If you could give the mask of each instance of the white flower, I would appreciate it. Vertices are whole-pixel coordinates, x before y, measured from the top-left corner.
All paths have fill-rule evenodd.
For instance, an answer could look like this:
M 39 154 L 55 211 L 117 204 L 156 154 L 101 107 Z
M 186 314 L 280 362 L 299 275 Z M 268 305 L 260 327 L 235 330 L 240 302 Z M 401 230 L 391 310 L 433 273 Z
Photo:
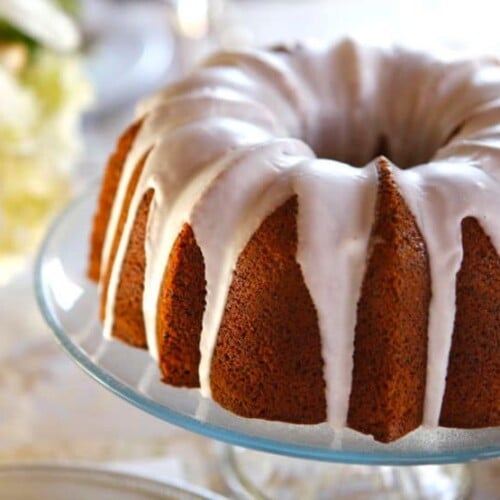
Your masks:
M 67 52 L 76 50 L 81 42 L 80 34 L 75 24 L 70 17 L 49 0 L 0 0 L 0 17 L 8 21 L 22 32 L 30 36 L 44 46 L 57 51 Z

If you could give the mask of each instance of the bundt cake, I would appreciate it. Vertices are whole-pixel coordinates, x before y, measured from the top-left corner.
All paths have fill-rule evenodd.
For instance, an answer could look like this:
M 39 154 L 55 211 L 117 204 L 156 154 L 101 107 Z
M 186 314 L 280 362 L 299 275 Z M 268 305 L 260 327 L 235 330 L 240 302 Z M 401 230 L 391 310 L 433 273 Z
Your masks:
M 148 349 L 158 361 L 164 382 L 176 386 L 201 387 L 201 393 L 240 416 L 307 424 L 328 421 L 335 429 L 346 426 L 388 443 L 422 425 L 468 428 L 500 426 L 500 65 L 494 59 L 447 60 L 401 48 L 371 48 L 346 40 L 329 47 L 296 46 L 215 54 L 187 78 L 141 103 L 137 120 L 122 136 L 104 174 L 91 240 L 89 278 L 99 282 L 105 336 Z

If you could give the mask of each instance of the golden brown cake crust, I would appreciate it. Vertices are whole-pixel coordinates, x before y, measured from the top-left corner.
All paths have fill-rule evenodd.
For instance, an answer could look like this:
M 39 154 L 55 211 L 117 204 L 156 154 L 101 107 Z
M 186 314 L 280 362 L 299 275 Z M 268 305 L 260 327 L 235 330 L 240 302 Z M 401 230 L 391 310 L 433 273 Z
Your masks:
M 89 264 L 87 274 L 90 279 L 96 282 L 99 280 L 101 269 L 101 257 L 106 231 L 108 225 L 112 207 L 114 201 L 125 162 L 134 142 L 136 136 L 141 126 L 141 122 L 136 122 L 127 129 L 120 138 L 116 147 L 116 151 L 109 158 L 102 182 L 96 212 L 94 216 L 90 241 L 90 251 Z
M 388 165 L 382 159 L 379 163 L 379 187 L 376 218 L 371 237 L 371 248 L 358 306 L 358 313 L 355 337 L 353 377 L 348 416 L 348 426 L 361 432 L 374 435 L 375 439 L 385 442 L 395 440 L 419 426 L 422 420 L 426 373 L 428 312 L 431 294 L 427 251 L 415 220 L 397 189 Z
M 326 415 L 325 388 L 319 331 L 316 312 L 304 283 L 300 267 L 295 260 L 297 244 L 297 200 L 294 196 L 266 219 L 251 239 L 239 258 L 229 293 L 226 309 L 219 333 L 211 366 L 211 386 L 213 399 L 233 412 L 243 416 L 310 424 L 325 421 Z
M 150 205 L 153 198 L 154 191 L 150 188 L 145 194 L 139 206 L 123 262 L 114 304 L 114 318 L 112 336 L 137 347 L 147 348 L 147 345 L 142 307 L 142 299 L 144 290 L 145 268 L 146 260 L 144 244 L 145 240 L 147 221 Z
M 147 153 L 135 168 L 129 183 L 125 196 L 116 231 L 113 237 L 109 259 L 107 266 L 102 271 L 101 281 L 102 285 L 102 291 L 100 299 L 100 309 L 101 319 L 104 320 L 107 298 L 107 294 L 113 266 L 121 239 L 122 235 L 129 212 L 131 202 L 146 160 Z M 143 233 L 145 236 L 145 228 L 143 228 Z M 144 220 L 144 225 L 146 225 L 147 220 Z M 137 220 L 133 223 L 137 225 Z
M 462 237 L 464 254 L 461 269 L 457 275 L 455 324 L 449 361 L 446 387 L 440 419 L 440 425 L 448 427 L 473 428 L 492 426 L 500 426 L 500 259 L 488 236 L 484 232 L 476 219 L 469 217 L 462 221 Z
M 185 223 L 173 247 L 164 276 L 158 303 L 157 331 L 161 370 L 163 377 L 163 381 L 175 386 L 199 387 L 198 367 L 200 360 L 200 352 L 199 348 L 202 325 L 202 319 L 205 306 L 205 273 L 203 257 L 194 237 L 192 229 L 189 225 Z

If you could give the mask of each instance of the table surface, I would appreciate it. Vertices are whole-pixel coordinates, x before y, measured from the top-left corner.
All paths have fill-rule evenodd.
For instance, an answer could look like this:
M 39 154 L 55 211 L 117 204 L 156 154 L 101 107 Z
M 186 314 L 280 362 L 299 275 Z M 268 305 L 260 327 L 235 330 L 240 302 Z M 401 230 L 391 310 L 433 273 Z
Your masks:
M 121 469 L 137 471 L 156 478 L 172 478 L 181 479 L 222 493 L 226 492 L 214 459 L 214 442 L 164 423 L 126 403 L 107 391 L 81 371 L 60 349 L 41 317 L 35 302 L 32 283 L 32 270 L 31 266 L 5 287 L 0 289 L 0 463 L 22 460 L 48 460 L 105 462 Z M 85 130 L 88 154 L 77 173 L 77 183 L 81 188 L 92 178 L 101 173 L 103 163 L 111 148 L 118 133 L 131 118 L 133 104 L 86 122 Z M 473 472 L 476 480 L 475 499 L 500 498 L 500 460 L 473 464 Z M 154 3 L 142 13 L 145 22 L 157 22 L 159 5 Z M 262 11 L 255 11 L 254 15 L 257 20 L 262 16 Z M 176 74 L 174 70 L 167 78 L 174 78 Z

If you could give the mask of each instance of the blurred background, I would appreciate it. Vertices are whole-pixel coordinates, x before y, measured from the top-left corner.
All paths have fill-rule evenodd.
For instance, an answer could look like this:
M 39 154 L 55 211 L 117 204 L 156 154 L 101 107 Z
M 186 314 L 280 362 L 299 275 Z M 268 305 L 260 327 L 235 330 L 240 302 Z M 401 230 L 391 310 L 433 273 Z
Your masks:
M 0 461 L 41 459 L 105 461 L 123 468 L 137 468 L 151 475 L 178 477 L 223 492 L 218 473 L 210 457 L 214 447 L 208 441 L 162 423 L 119 400 L 83 374 L 59 349 L 37 311 L 32 284 L 33 259 L 40 241 L 54 216 L 71 198 L 97 181 L 118 135 L 133 118 L 136 100 L 185 74 L 205 55 L 214 49 L 262 46 L 301 39 L 329 41 L 348 35 L 373 44 L 398 43 L 459 54 L 477 52 L 500 53 L 497 23 L 500 6 L 491 1 L 407 0 L 163 0 L 0 0 Z M 476 498 L 498 498 L 500 470 L 494 465 L 475 469 L 484 490 Z

